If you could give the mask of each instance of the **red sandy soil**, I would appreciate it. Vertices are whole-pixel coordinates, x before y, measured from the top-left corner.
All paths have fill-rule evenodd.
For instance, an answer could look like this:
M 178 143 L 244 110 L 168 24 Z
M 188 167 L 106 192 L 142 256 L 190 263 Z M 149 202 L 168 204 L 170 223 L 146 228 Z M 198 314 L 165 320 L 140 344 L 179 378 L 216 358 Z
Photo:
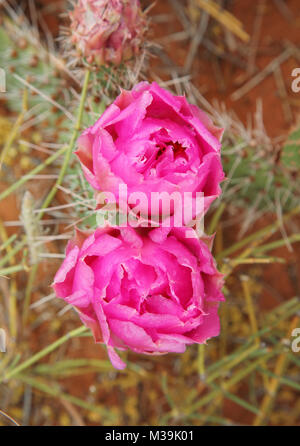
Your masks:
M 264 112 L 263 116 L 266 129 L 270 136 L 275 137 L 286 133 L 293 122 L 286 123 L 282 106 L 282 101 L 279 96 L 274 76 L 270 75 L 262 82 L 239 100 L 233 101 L 230 96 L 247 80 L 244 71 L 228 62 L 220 60 L 220 71 L 224 82 L 223 86 L 216 81 L 214 64 L 212 58 L 205 49 L 200 47 L 198 59 L 194 63 L 192 71 L 193 81 L 203 93 L 207 100 L 211 102 L 215 99 L 226 104 L 228 110 L 234 110 L 239 119 L 246 123 L 248 117 L 256 111 L 257 98 L 262 98 Z M 264 4 L 262 21 L 255 61 L 258 72 L 266 67 L 271 61 L 282 53 L 285 48 L 285 42 L 290 42 L 299 47 L 300 41 L 300 13 L 298 0 L 287 0 L 286 3 L 291 12 L 293 19 L 292 23 L 282 15 L 271 0 L 262 1 L 242 0 L 235 0 L 230 2 L 231 6 L 230 11 L 243 23 L 245 31 L 251 36 L 250 43 L 245 44 L 237 38 L 235 44 L 243 46 L 248 53 L 253 45 L 254 28 L 259 9 Z M 168 35 L 183 29 L 178 19 L 174 19 L 174 13 L 170 9 L 169 2 L 158 0 L 151 14 L 170 14 L 170 20 L 166 27 L 155 23 L 153 33 L 156 38 Z M 291 75 L 293 69 L 300 66 L 300 62 L 292 57 L 281 66 L 283 78 L 289 99 L 292 103 L 292 108 L 295 121 L 300 102 L 300 95 L 291 91 L 291 84 L 293 79 Z M 168 45 L 167 52 L 171 59 L 182 65 L 186 56 L 188 45 L 187 40 L 182 42 Z M 222 44 L 220 36 L 217 44 Z M 156 61 L 158 66 L 161 61 Z M 215 32 L 219 32 L 217 26 Z

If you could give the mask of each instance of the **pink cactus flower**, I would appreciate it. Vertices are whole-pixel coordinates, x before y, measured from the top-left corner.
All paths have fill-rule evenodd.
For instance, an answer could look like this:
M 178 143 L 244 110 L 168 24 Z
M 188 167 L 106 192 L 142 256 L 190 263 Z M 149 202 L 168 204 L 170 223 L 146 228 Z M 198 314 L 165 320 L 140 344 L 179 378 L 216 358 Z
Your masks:
M 114 64 L 118 65 L 123 61 L 127 61 L 140 51 L 146 29 L 146 20 L 140 6 L 139 0 L 78 0 L 73 10 L 70 14 L 71 24 L 71 40 L 76 47 L 80 55 L 86 58 L 89 63 L 100 65 Z
M 189 344 L 204 343 L 210 338 L 218 335 L 220 330 L 218 311 L 218 303 L 224 299 L 221 290 L 224 281 L 216 268 L 215 262 L 206 243 L 198 238 L 186 238 L 187 228 L 175 228 L 163 233 L 156 230 L 106 227 L 100 228 L 89 234 L 77 231 L 77 235 L 67 246 L 66 257 L 55 277 L 53 286 L 57 296 L 75 307 L 83 323 L 92 330 L 96 342 L 100 342 L 106 345 L 111 362 L 115 368 L 122 369 L 126 366 L 114 349 L 131 350 L 138 353 L 151 354 L 182 353 Z
M 221 193 L 220 183 L 224 178 L 220 152 L 221 145 L 220 140 L 224 130 L 214 126 L 208 116 L 196 106 L 188 103 L 185 97 L 173 95 L 155 83 L 141 82 L 130 91 L 123 90 L 114 102 L 107 109 L 93 126 L 85 130 L 79 139 L 77 154 L 87 180 L 96 191 L 107 191 L 113 193 L 118 201 L 120 185 L 126 185 L 130 194 L 143 192 L 151 203 L 151 192 L 166 193 L 191 193 L 194 201 L 197 192 L 202 193 L 204 200 L 204 212 Z M 148 207 L 140 212 L 153 215 Z

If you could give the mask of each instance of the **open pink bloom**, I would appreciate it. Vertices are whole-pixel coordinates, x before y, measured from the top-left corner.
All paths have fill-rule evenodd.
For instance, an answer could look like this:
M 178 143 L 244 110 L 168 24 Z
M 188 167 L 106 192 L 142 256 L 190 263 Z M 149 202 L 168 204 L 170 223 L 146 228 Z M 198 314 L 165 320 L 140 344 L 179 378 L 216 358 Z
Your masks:
M 139 212 L 146 216 L 152 215 L 156 212 L 151 207 L 151 193 L 178 193 L 183 199 L 184 193 L 190 193 L 193 201 L 192 207 L 193 213 L 192 218 L 196 217 L 196 193 L 203 194 L 205 212 L 211 203 L 221 192 L 220 183 L 224 178 L 220 153 L 220 141 L 223 130 L 214 126 L 206 114 L 197 107 L 188 103 L 185 97 L 173 95 L 155 83 L 141 82 L 131 91 L 123 90 L 116 100 L 108 108 L 93 126 L 85 130 L 79 139 L 77 154 L 87 180 L 95 190 L 113 193 L 117 201 L 120 199 L 118 186 L 126 184 L 128 195 L 142 192 L 147 198 L 147 206 L 139 205 Z M 173 215 L 178 211 L 176 202 L 169 215 Z M 161 216 L 161 208 L 157 207 L 157 213 Z M 178 206 L 182 206 L 180 200 Z
M 138 52 L 141 46 L 146 28 L 146 21 L 141 9 L 139 0 L 77 0 L 74 7 L 74 10 L 70 13 L 72 42 L 76 45 L 78 52 L 90 63 L 94 63 L 98 65 L 108 64 L 112 63 L 118 65 L 122 62 L 129 59 Z
M 196 238 L 186 238 L 187 228 L 174 228 L 164 233 L 156 230 L 106 227 L 98 229 L 89 235 L 78 231 L 76 238 L 68 244 L 66 257 L 55 277 L 53 286 L 56 294 L 77 309 L 83 323 L 92 330 L 95 340 L 106 344 L 111 362 L 118 370 L 126 367 L 114 349 L 125 350 L 129 349 L 139 353 L 153 354 L 178 353 L 184 352 L 187 344 L 204 343 L 210 338 L 219 335 L 218 303 L 223 300 L 221 289 L 223 283 L 222 276 L 217 271 L 213 257 L 206 243 Z

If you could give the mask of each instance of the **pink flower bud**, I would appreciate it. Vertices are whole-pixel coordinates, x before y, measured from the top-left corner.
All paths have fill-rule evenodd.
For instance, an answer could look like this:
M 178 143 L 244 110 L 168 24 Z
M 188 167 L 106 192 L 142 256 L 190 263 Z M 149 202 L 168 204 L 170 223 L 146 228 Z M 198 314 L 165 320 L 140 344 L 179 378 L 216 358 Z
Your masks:
M 144 36 L 146 29 L 146 20 L 140 6 L 139 0 L 78 0 L 73 10 L 70 14 L 71 24 L 71 37 L 72 43 L 76 45 L 77 50 L 80 55 L 86 58 L 87 62 L 99 65 L 113 64 L 118 65 L 122 62 L 128 60 L 138 53 L 142 45 Z

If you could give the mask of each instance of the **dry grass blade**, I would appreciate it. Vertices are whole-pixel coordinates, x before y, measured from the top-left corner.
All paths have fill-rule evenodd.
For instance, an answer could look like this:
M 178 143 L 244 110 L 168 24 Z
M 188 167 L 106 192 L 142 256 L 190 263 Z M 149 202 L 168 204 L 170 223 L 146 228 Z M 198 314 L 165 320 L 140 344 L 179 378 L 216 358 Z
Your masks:
M 276 58 L 271 62 L 260 72 L 251 79 L 244 85 L 233 93 L 231 97 L 234 102 L 242 98 L 245 94 L 249 93 L 252 89 L 262 82 L 265 78 L 274 72 L 278 66 L 279 66 L 288 59 L 290 58 L 291 54 L 291 49 L 287 48 L 281 55 Z
M 243 28 L 242 23 L 238 20 L 230 13 L 224 9 L 221 8 L 218 4 L 211 0 L 195 0 L 195 3 L 223 25 L 230 31 L 238 37 L 245 42 L 249 41 L 250 37 L 247 32 Z

